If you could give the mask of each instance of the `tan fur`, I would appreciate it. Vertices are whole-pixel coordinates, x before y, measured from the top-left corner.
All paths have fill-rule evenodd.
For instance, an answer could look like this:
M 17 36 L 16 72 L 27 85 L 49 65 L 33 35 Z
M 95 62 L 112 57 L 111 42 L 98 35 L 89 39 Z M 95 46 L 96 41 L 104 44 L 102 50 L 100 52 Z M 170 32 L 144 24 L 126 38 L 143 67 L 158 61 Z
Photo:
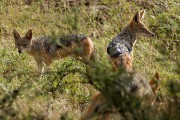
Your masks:
M 83 37 L 81 41 L 79 41 L 76 37 L 69 40 L 69 45 L 59 46 L 57 43 L 53 42 L 52 41 L 50 37 L 44 36 L 40 36 L 33 38 L 32 37 L 32 30 L 29 30 L 24 37 L 21 37 L 19 33 L 14 29 L 13 32 L 14 37 L 15 41 L 16 48 L 17 48 L 19 53 L 24 52 L 25 52 L 34 57 L 35 61 L 36 61 L 40 72 L 42 73 L 44 68 L 43 67 L 44 65 L 42 64 L 47 64 L 45 65 L 50 66 L 54 60 L 56 60 L 64 58 L 68 56 L 79 57 L 80 57 L 84 60 L 90 60 L 91 56 L 92 58 L 92 54 L 94 51 L 94 47 L 93 43 L 91 39 L 87 37 Z M 77 40 L 72 40 L 75 39 Z M 59 41 L 61 42 L 60 39 Z
M 149 82 L 149 83 L 151 86 L 154 94 L 157 95 L 157 93 L 159 89 L 159 81 L 160 77 L 159 79 L 159 73 L 156 72 L 152 78 Z
M 105 98 L 100 92 L 95 92 L 97 93 L 93 96 L 92 101 L 85 112 L 84 113 L 81 117 L 81 119 L 79 120 L 89 120 L 94 116 L 100 112 L 101 113 L 105 112 L 102 110 L 109 109 L 107 108 L 106 107 L 107 102 Z M 97 116 L 97 120 L 109 120 L 110 116 L 110 114 L 108 113 L 104 113 L 103 115 L 99 115 Z M 104 108 L 100 110 L 97 109 L 103 106 Z
M 145 11 L 143 10 L 141 11 L 136 13 L 133 18 L 127 26 L 123 29 L 121 33 L 116 36 L 111 42 L 108 47 L 110 49 L 115 49 L 112 47 L 118 46 L 118 44 L 121 44 L 121 46 L 129 44 L 128 45 L 130 51 L 125 50 L 123 51 L 124 47 L 123 50 L 121 47 L 121 54 L 118 56 L 113 57 L 112 54 L 114 53 L 108 53 L 110 56 L 113 66 L 116 70 L 121 67 L 125 67 L 126 72 L 127 71 L 131 71 L 132 69 L 133 48 L 136 42 L 138 36 L 144 36 L 142 35 L 149 36 L 154 36 L 154 32 L 153 34 L 150 30 L 149 31 L 143 22 L 142 21 L 144 17 Z M 114 45 L 110 44 L 112 43 L 116 45 Z
M 119 67 L 122 67 L 126 69 L 126 71 L 132 71 L 132 57 L 128 54 L 124 54 L 123 56 L 119 56 L 116 58 L 111 58 L 113 66 L 113 70 L 115 71 L 118 70 Z
M 101 93 L 99 92 L 98 92 L 93 96 L 92 101 L 85 113 L 81 118 L 81 120 L 88 120 L 94 115 L 96 110 L 95 109 L 103 104 L 104 100 L 105 101 Z

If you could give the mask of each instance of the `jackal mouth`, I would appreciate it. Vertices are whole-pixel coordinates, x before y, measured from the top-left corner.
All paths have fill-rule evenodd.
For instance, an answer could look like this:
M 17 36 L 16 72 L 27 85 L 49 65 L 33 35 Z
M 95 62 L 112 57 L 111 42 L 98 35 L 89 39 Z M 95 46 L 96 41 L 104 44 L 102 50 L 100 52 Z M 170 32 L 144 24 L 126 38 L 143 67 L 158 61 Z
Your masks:
M 144 35 L 150 37 L 154 37 L 155 35 L 156 34 L 152 33 L 148 35 Z
M 18 52 L 19 54 L 27 52 L 29 50 L 23 49 L 25 50 L 18 50 Z
M 154 34 L 153 32 L 151 37 L 154 37 L 155 36 L 155 32 Z
M 137 35 L 141 36 L 152 37 L 156 36 L 155 35 L 155 34 L 151 32 L 151 33 L 146 34 L 148 33 L 140 33 Z
M 153 37 L 155 36 L 155 33 L 154 33 L 149 30 L 148 30 L 146 34 L 148 35 L 146 36 Z

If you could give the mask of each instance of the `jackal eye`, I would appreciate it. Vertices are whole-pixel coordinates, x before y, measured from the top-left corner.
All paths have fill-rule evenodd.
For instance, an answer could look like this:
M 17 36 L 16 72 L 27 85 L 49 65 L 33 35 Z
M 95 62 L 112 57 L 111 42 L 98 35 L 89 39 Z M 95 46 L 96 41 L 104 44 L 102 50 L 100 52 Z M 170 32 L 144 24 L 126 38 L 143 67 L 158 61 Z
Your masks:
M 17 46 L 20 46 L 19 42 L 18 44 L 17 42 Z
M 28 45 L 26 44 L 22 45 L 25 47 Z

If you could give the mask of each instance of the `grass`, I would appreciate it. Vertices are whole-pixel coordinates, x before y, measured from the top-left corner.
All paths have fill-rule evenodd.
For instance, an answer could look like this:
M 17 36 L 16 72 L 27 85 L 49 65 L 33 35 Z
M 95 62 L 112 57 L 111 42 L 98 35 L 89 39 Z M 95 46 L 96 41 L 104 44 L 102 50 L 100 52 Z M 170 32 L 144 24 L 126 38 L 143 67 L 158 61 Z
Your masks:
M 85 65 L 80 62 L 78 62 L 73 58 L 67 58 L 63 60 L 54 62 L 51 68 L 50 67 L 51 74 L 47 74 L 42 77 L 37 77 L 35 72 L 37 69 L 34 59 L 26 54 L 19 55 L 14 45 L 14 41 L 12 33 L 13 28 L 17 29 L 23 36 L 31 28 L 34 36 L 41 35 L 57 35 L 81 33 L 83 34 L 90 35 L 96 47 L 97 55 L 102 63 L 108 64 L 106 49 L 107 46 L 113 37 L 119 33 L 131 19 L 134 13 L 138 10 L 144 8 L 148 9 L 145 18 L 145 23 L 157 36 L 153 38 L 149 38 L 143 37 L 138 39 L 137 43 L 134 50 L 134 60 L 133 65 L 134 69 L 143 73 L 149 78 L 157 71 L 159 72 L 161 81 L 161 88 L 159 94 L 167 95 L 168 91 L 166 85 L 170 80 L 176 81 L 180 81 L 180 75 L 178 63 L 180 60 L 180 47 L 179 49 L 180 41 L 180 17 L 179 2 L 175 0 L 169 0 L 169 2 L 165 2 L 160 0 L 152 2 L 127 2 L 126 0 L 122 0 L 121 2 L 105 0 L 98 3 L 92 2 L 90 6 L 81 5 L 73 6 L 68 6 L 65 1 L 59 2 L 59 7 L 54 7 L 55 3 L 51 2 L 48 8 L 48 4 L 42 0 L 39 2 L 33 2 L 32 5 L 25 5 L 23 0 L 18 1 L 14 0 L 9 1 L 1 0 L 0 3 L 0 41 L 1 45 L 0 50 L 0 103 L 0 119 L 58 119 L 69 116 L 73 119 L 78 119 L 96 90 L 90 85 L 83 82 L 88 80 L 86 77 L 74 71 L 85 71 Z

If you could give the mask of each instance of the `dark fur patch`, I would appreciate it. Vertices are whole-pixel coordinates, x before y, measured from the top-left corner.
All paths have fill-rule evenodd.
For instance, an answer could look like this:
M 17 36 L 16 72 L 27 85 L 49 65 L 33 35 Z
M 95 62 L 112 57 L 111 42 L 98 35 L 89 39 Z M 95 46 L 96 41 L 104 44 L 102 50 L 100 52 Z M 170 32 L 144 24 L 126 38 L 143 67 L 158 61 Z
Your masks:
M 81 35 L 74 35 L 60 36 L 58 40 L 59 40 L 59 45 L 60 43 L 59 47 L 61 47 L 59 48 L 71 46 L 74 42 L 77 43 L 82 41 L 87 38 L 86 36 L 79 34 Z
M 116 58 L 120 55 L 124 54 L 125 53 L 130 53 L 132 50 L 132 45 L 131 44 L 126 42 L 122 40 L 120 41 L 118 42 L 120 43 L 117 43 L 111 42 L 108 47 L 107 49 L 107 53 L 108 53 L 110 57 Z

